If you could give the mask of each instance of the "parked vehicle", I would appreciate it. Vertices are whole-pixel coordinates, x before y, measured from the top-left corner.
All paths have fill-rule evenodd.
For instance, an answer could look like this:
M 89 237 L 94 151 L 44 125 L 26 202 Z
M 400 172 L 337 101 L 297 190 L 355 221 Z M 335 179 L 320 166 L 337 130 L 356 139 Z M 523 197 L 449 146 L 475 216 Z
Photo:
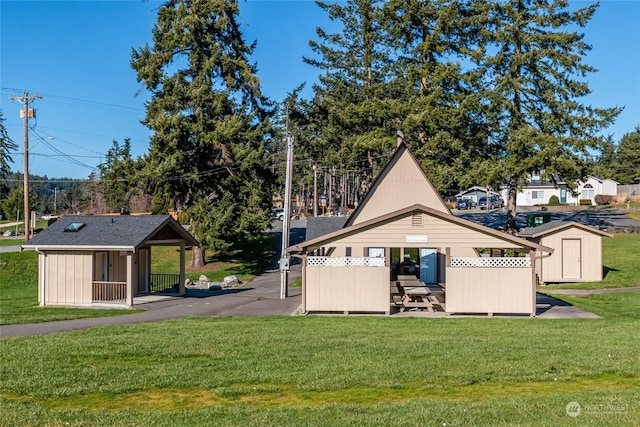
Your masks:
M 284 209 L 275 209 L 273 210 L 272 211 L 272 217 L 281 221 L 285 220 L 284 219 Z
M 488 209 L 494 209 L 503 207 L 504 205 L 502 198 L 494 195 L 490 195 L 492 196 L 489 196 L 489 207 Z M 481 197 L 478 202 L 478 205 L 480 209 L 487 209 L 487 198 L 485 195 L 485 197 Z
M 463 210 L 475 208 L 477 204 L 474 200 L 470 199 L 458 199 L 456 203 L 456 208 L 459 210 Z

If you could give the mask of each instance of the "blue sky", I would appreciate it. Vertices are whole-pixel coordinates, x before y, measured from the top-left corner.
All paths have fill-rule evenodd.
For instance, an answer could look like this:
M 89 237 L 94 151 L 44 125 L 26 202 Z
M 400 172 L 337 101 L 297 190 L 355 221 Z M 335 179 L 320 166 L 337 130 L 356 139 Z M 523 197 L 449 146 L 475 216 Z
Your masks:
M 13 156 L 13 171 L 23 171 L 23 121 L 19 117 L 20 104 L 10 100 L 10 96 L 20 96 L 25 92 L 43 97 L 31 103 L 36 109 L 36 118 L 30 121 L 29 173 L 59 178 L 86 178 L 103 159 L 113 140 L 121 142 L 130 137 L 134 156 L 147 152 L 149 131 L 139 123 L 144 116 L 144 102 L 146 95 L 129 65 L 131 49 L 150 41 L 159 1 L 149 0 L 56 1 L 0 0 L 0 104 L 9 136 L 20 146 Z M 592 93 L 582 101 L 595 107 L 625 106 L 625 110 L 613 126 L 603 133 L 613 135 L 616 142 L 626 133 L 633 131 L 640 121 L 640 0 L 603 0 L 594 18 L 584 30 L 586 42 L 594 47 L 584 61 L 600 71 L 587 77 Z M 300 83 L 307 82 L 310 88 L 319 71 L 301 62 L 303 55 L 312 55 L 307 42 L 315 36 L 315 27 L 329 28 L 330 22 L 312 0 L 249 0 L 240 2 L 242 26 L 246 42 L 259 41 L 252 60 L 257 62 L 264 94 L 279 102 Z M 572 1 L 574 7 L 586 6 L 592 2 Z

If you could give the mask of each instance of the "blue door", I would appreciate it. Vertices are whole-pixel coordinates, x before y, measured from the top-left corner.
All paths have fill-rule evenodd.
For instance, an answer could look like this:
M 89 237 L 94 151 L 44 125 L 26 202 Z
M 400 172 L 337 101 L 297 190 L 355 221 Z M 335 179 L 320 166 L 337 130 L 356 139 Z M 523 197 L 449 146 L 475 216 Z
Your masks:
M 560 189 L 560 203 L 565 204 L 566 202 L 566 192 L 568 191 L 564 187 Z
M 438 283 L 437 266 L 437 252 L 435 248 L 420 248 L 419 251 L 420 275 L 420 280 L 427 284 L 434 284 Z

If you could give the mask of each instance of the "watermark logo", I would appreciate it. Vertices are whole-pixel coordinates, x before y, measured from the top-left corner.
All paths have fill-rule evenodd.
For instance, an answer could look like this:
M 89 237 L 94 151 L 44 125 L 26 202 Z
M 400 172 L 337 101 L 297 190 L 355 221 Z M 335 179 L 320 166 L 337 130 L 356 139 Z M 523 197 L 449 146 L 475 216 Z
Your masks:
M 579 403 L 574 401 L 567 403 L 565 410 L 567 415 L 574 418 L 580 415 L 582 409 Z
M 565 408 L 566 414 L 570 417 L 575 418 L 581 415 L 592 414 L 617 414 L 628 411 L 629 409 L 628 405 L 624 403 L 619 403 L 615 402 L 603 404 L 584 404 L 580 405 L 578 402 L 572 401 L 567 404 Z

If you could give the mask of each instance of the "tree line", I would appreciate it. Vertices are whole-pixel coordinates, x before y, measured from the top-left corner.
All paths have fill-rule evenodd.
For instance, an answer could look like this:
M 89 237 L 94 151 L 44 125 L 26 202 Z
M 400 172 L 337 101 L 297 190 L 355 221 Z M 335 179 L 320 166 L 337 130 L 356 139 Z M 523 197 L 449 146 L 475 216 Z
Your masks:
M 596 171 L 625 183 L 640 175 L 638 153 L 640 126 L 617 143 L 600 135 L 620 114 L 622 107 L 593 107 L 580 102 L 590 91 L 585 78 L 596 70 L 583 61 L 590 48 L 581 32 L 598 8 L 597 3 L 573 9 L 567 1 L 505 0 L 497 3 L 478 0 L 350 0 L 343 2 L 316 2 L 321 11 L 340 25 L 335 33 L 317 27 L 315 39 L 309 42 L 312 54 L 302 59 L 319 70 L 310 98 L 301 95 L 306 83 L 294 88 L 280 104 L 263 96 L 252 55 L 257 41 L 245 42 L 238 20 L 240 9 L 237 0 L 169 0 L 160 5 L 150 42 L 131 51 L 131 66 L 150 95 L 143 122 L 152 132 L 147 153 L 139 159 L 131 158 L 129 141 L 114 142 L 97 174 L 90 176 L 84 192 L 94 208 L 133 210 L 133 203 L 155 212 L 179 211 L 195 236 L 213 255 L 229 252 L 236 241 L 249 241 L 269 226 L 273 195 L 283 192 L 286 136 L 295 139 L 294 192 L 308 199 L 315 168 L 324 172 L 317 196 L 328 196 L 334 206 L 355 207 L 394 149 L 398 134 L 408 145 L 437 189 L 460 189 L 475 184 L 509 188 L 506 229 L 515 230 L 516 194 L 531 173 L 541 171 L 549 181 L 559 177 L 570 183 Z M 204 250 L 194 250 L 192 265 L 204 263 Z

